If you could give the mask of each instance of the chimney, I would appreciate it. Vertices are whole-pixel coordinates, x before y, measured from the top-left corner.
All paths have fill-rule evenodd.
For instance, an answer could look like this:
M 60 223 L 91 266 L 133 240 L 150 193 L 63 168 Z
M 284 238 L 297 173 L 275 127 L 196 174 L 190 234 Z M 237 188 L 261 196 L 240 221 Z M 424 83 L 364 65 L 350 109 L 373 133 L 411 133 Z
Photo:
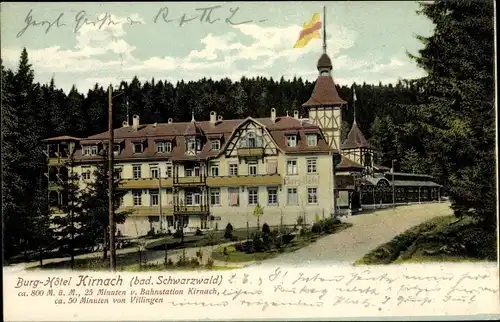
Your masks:
M 217 119 L 216 116 L 217 116 L 215 111 L 211 111 L 210 114 L 210 122 L 211 124 L 215 124 Z
M 298 110 L 294 110 L 294 118 L 298 120 L 299 118 L 299 114 Z
M 128 127 L 129 126 L 128 121 L 123 121 L 122 126 L 123 127 Z
M 223 120 L 223 116 L 221 115 L 219 115 L 218 118 L 217 118 L 219 122 Z
M 172 124 L 173 123 L 173 119 L 171 118 L 168 119 L 168 124 Z
M 276 120 L 276 110 L 277 109 L 273 108 L 271 110 L 271 119 L 274 124 Z
M 133 118 L 133 127 L 136 131 L 138 128 L 140 123 L 139 121 L 139 117 L 138 115 L 134 115 Z

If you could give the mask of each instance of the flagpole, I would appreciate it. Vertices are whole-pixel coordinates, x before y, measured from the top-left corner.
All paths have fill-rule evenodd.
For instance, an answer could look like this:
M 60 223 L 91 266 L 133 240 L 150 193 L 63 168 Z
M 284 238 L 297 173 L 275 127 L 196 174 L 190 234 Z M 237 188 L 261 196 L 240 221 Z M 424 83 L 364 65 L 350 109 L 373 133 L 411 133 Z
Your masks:
M 326 36 L 326 6 L 323 6 L 323 50 L 325 54 L 327 53 Z

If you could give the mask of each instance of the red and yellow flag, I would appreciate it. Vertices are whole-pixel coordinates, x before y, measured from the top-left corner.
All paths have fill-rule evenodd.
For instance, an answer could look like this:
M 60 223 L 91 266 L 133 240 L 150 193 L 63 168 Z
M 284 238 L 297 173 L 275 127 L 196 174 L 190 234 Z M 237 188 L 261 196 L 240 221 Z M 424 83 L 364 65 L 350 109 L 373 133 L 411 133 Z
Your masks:
M 322 26 L 322 22 L 320 20 L 321 17 L 320 13 L 315 13 L 310 21 L 306 21 L 303 26 L 303 28 L 299 35 L 299 37 L 293 48 L 302 48 L 306 46 L 312 39 L 316 38 L 320 38 L 320 31 Z

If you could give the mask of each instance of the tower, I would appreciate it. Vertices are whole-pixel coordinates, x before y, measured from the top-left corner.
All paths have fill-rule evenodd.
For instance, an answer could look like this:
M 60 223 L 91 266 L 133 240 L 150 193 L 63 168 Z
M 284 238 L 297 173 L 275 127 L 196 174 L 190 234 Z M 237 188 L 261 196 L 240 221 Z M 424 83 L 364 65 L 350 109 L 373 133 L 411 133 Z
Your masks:
M 367 169 L 371 169 L 373 166 L 374 150 L 372 146 L 366 139 L 357 124 L 356 115 L 356 93 L 353 85 L 353 98 L 354 118 L 352 126 L 349 132 L 345 141 L 341 144 L 342 154 L 349 158 L 349 159 L 362 165 Z
M 346 105 L 346 101 L 341 99 L 336 89 L 334 81 L 332 77 L 332 70 L 333 68 L 331 60 L 326 52 L 326 27 L 325 10 L 324 8 L 323 21 L 323 53 L 317 62 L 317 67 L 319 74 L 317 79 L 310 99 L 302 105 L 308 112 L 309 123 L 319 126 L 322 130 L 326 140 L 331 147 L 338 150 L 340 149 L 340 133 L 342 121 L 342 116 L 341 109 Z

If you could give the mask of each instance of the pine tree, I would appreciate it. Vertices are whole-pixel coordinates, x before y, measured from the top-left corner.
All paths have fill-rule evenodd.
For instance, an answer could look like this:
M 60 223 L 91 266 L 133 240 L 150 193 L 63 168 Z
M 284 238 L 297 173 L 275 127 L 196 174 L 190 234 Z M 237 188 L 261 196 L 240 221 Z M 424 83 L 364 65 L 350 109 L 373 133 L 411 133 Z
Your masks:
M 87 186 L 81 197 L 82 207 L 85 213 L 85 234 L 88 239 L 97 242 L 101 241 L 104 246 L 103 253 L 103 259 L 107 258 L 109 226 L 109 185 L 108 180 L 109 176 L 108 169 L 109 169 L 106 148 L 101 152 L 102 160 L 97 165 L 93 175 L 93 180 Z M 126 218 L 130 213 L 129 211 L 117 211 L 120 206 L 122 197 L 126 194 L 126 190 L 119 189 L 121 181 L 118 170 L 113 168 L 114 177 L 113 186 L 113 197 L 114 203 L 115 223 L 121 223 L 125 222 Z
M 413 110 L 414 118 L 420 120 L 419 125 L 424 133 L 425 148 L 428 157 L 433 163 L 441 165 L 441 179 L 448 188 L 452 205 L 456 215 L 473 214 L 486 221 L 490 227 L 494 227 L 496 198 L 495 193 L 495 156 L 494 152 L 495 140 L 494 109 L 493 99 L 494 87 L 493 62 L 494 57 L 493 18 L 493 2 L 484 0 L 478 1 L 456 0 L 458 1 L 436 1 L 432 3 L 422 3 L 420 13 L 429 18 L 435 25 L 434 34 L 429 37 L 418 37 L 425 46 L 417 56 L 410 55 L 428 74 L 417 82 L 418 86 L 422 91 L 423 104 Z
M 19 215 L 23 206 L 23 189 L 22 178 L 18 176 L 19 170 L 19 162 L 22 157 L 18 148 L 18 141 L 21 136 L 19 129 L 19 117 L 15 107 L 14 96 L 14 74 L 9 70 L 5 70 L 3 64 L 1 66 L 1 103 L 2 107 L 1 112 L 2 117 L 1 120 L 2 129 L 1 133 L 2 139 L 2 153 L 1 157 L 2 165 L 2 206 L 4 230 L 4 257 L 8 258 L 17 253 L 20 243 L 23 226 Z
M 59 246 L 59 250 L 63 252 L 68 251 L 71 258 L 71 269 L 75 268 L 75 257 L 77 248 L 84 248 L 88 246 L 88 241 L 83 229 L 84 225 L 84 214 L 81 205 L 81 192 L 79 186 L 79 175 L 73 171 L 75 164 L 74 159 L 71 157 L 66 164 L 69 172 L 67 180 L 61 182 L 61 189 L 63 196 L 62 203 L 59 207 L 62 214 L 54 217 L 52 221 L 54 229 L 55 244 Z

